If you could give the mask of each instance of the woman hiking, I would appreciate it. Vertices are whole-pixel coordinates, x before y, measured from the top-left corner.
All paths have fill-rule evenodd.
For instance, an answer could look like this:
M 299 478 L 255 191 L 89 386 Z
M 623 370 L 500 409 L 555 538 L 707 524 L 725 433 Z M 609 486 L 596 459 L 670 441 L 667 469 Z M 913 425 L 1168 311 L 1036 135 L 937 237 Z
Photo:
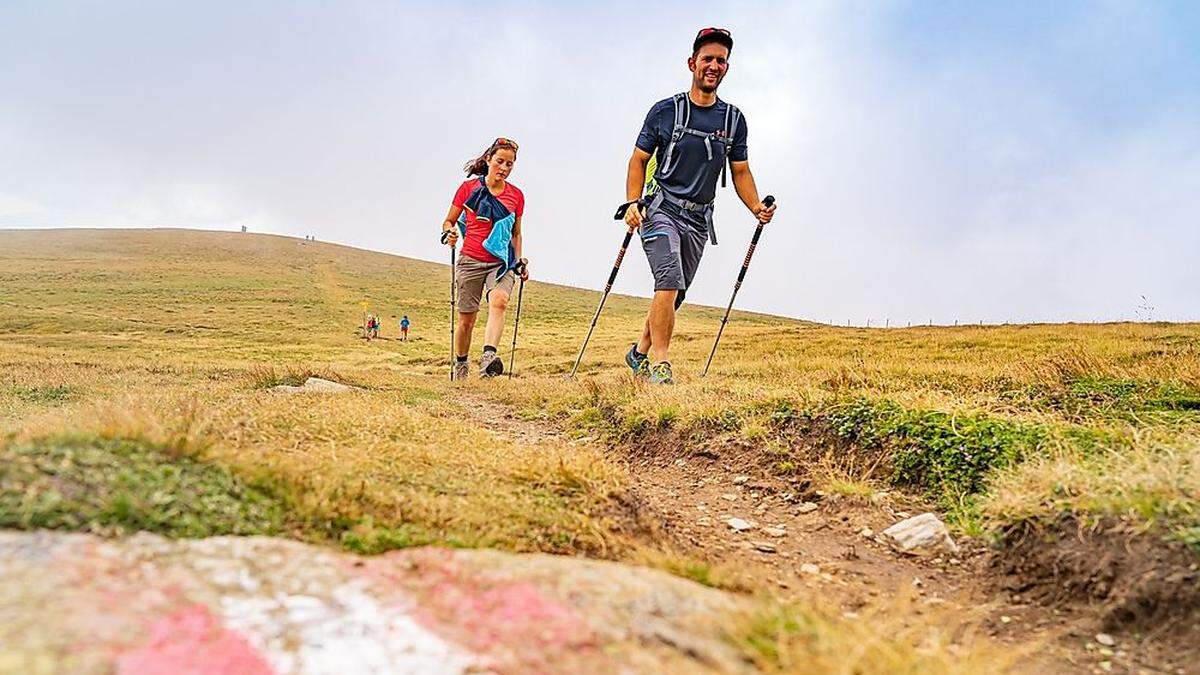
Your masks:
M 527 261 L 522 256 L 522 238 L 521 223 L 524 207 L 524 194 L 507 180 L 514 167 L 518 146 L 514 141 L 502 137 L 496 139 L 483 153 L 463 166 L 469 178 L 457 188 L 442 227 L 442 242 L 454 247 L 461 232 L 465 241 L 454 274 L 458 303 L 458 311 L 452 380 L 466 379 L 469 373 L 468 358 L 475 323 L 481 300 L 487 299 L 488 312 L 479 367 L 480 377 L 491 377 L 503 373 L 503 363 L 495 351 L 503 331 L 505 311 L 518 274 L 524 280 L 528 279 Z

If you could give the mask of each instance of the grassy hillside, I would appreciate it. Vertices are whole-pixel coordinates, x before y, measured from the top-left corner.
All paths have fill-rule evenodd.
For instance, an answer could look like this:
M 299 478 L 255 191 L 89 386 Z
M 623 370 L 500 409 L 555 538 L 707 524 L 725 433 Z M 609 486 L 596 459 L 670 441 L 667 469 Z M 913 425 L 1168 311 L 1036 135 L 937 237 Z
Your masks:
M 516 379 L 448 383 L 448 272 L 445 266 L 327 244 L 236 232 L 66 230 L 0 232 L 0 527 L 64 527 L 116 534 L 146 528 L 182 537 L 232 532 L 279 534 L 371 552 L 428 542 L 645 560 L 643 527 L 622 503 L 631 478 L 623 464 L 594 441 L 641 451 L 716 448 L 729 463 L 865 500 L 895 490 L 936 507 L 959 533 L 997 544 L 1000 557 L 1028 560 L 1030 535 L 1086 532 L 1096 546 L 1118 546 L 1175 563 L 1200 547 L 1200 324 L 1137 324 L 878 329 L 840 328 L 735 312 L 709 378 L 698 378 L 722 310 L 688 306 L 679 319 L 673 359 L 680 384 L 671 388 L 651 388 L 629 379 L 620 358 L 640 329 L 645 299 L 611 297 L 577 380 L 565 380 L 600 294 L 535 282 L 526 287 Z M 768 666 L 815 657 L 811 637 L 821 632 L 826 656 L 840 654 L 835 635 L 862 635 L 817 627 L 812 618 L 785 614 L 755 625 L 752 652 Z M 593 440 L 592 445 L 546 440 L 503 442 L 471 418 L 472 395 L 506 402 L 524 416 Z M 300 382 L 311 373 L 361 388 L 340 396 L 286 396 L 267 391 L 274 384 Z M 411 341 L 364 341 L 356 333 L 365 302 L 385 319 L 383 336 L 393 339 L 402 313 L 414 321 Z M 919 652 L 889 651 L 897 670 Z M 612 262 L 605 256 L 592 260 L 599 279 Z

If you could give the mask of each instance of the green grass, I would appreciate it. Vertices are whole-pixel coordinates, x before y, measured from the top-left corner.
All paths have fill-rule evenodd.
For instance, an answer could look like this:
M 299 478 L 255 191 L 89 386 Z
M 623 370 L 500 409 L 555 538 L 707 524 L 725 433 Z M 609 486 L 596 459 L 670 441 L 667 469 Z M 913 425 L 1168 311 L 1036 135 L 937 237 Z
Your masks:
M 43 528 L 123 534 L 144 530 L 174 537 L 200 537 L 230 534 L 279 534 L 284 515 L 284 505 L 262 489 L 247 484 L 225 469 L 139 440 L 118 440 L 89 437 L 66 437 L 29 443 L 13 443 L 0 447 L 0 527 L 27 529 Z
M 70 387 L 59 385 L 44 386 L 14 387 L 11 392 L 12 396 L 21 401 L 37 404 L 52 404 L 59 403 L 69 400 L 73 393 Z

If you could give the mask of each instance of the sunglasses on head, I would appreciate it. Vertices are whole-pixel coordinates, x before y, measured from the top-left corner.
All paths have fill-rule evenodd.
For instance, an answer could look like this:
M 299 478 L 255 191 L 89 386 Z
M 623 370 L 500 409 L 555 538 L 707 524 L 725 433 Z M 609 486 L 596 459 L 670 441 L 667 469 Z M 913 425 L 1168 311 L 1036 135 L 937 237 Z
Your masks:
M 508 147 L 515 151 L 519 149 L 518 145 L 515 141 L 502 137 L 498 137 L 493 143 L 493 148 Z
M 704 37 L 713 33 L 719 33 L 728 36 L 732 36 L 728 29 L 713 27 L 708 27 L 700 30 L 697 35 L 697 39 Z

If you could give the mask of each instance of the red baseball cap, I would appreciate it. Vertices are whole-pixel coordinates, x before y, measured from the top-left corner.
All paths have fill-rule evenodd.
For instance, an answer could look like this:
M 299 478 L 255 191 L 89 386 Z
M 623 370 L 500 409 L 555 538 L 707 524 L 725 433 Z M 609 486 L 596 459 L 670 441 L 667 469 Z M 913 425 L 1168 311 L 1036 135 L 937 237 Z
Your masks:
M 693 44 L 693 55 L 704 45 L 713 42 L 724 45 L 731 53 L 733 46 L 733 42 L 730 31 L 724 28 L 708 27 L 699 30 Z

